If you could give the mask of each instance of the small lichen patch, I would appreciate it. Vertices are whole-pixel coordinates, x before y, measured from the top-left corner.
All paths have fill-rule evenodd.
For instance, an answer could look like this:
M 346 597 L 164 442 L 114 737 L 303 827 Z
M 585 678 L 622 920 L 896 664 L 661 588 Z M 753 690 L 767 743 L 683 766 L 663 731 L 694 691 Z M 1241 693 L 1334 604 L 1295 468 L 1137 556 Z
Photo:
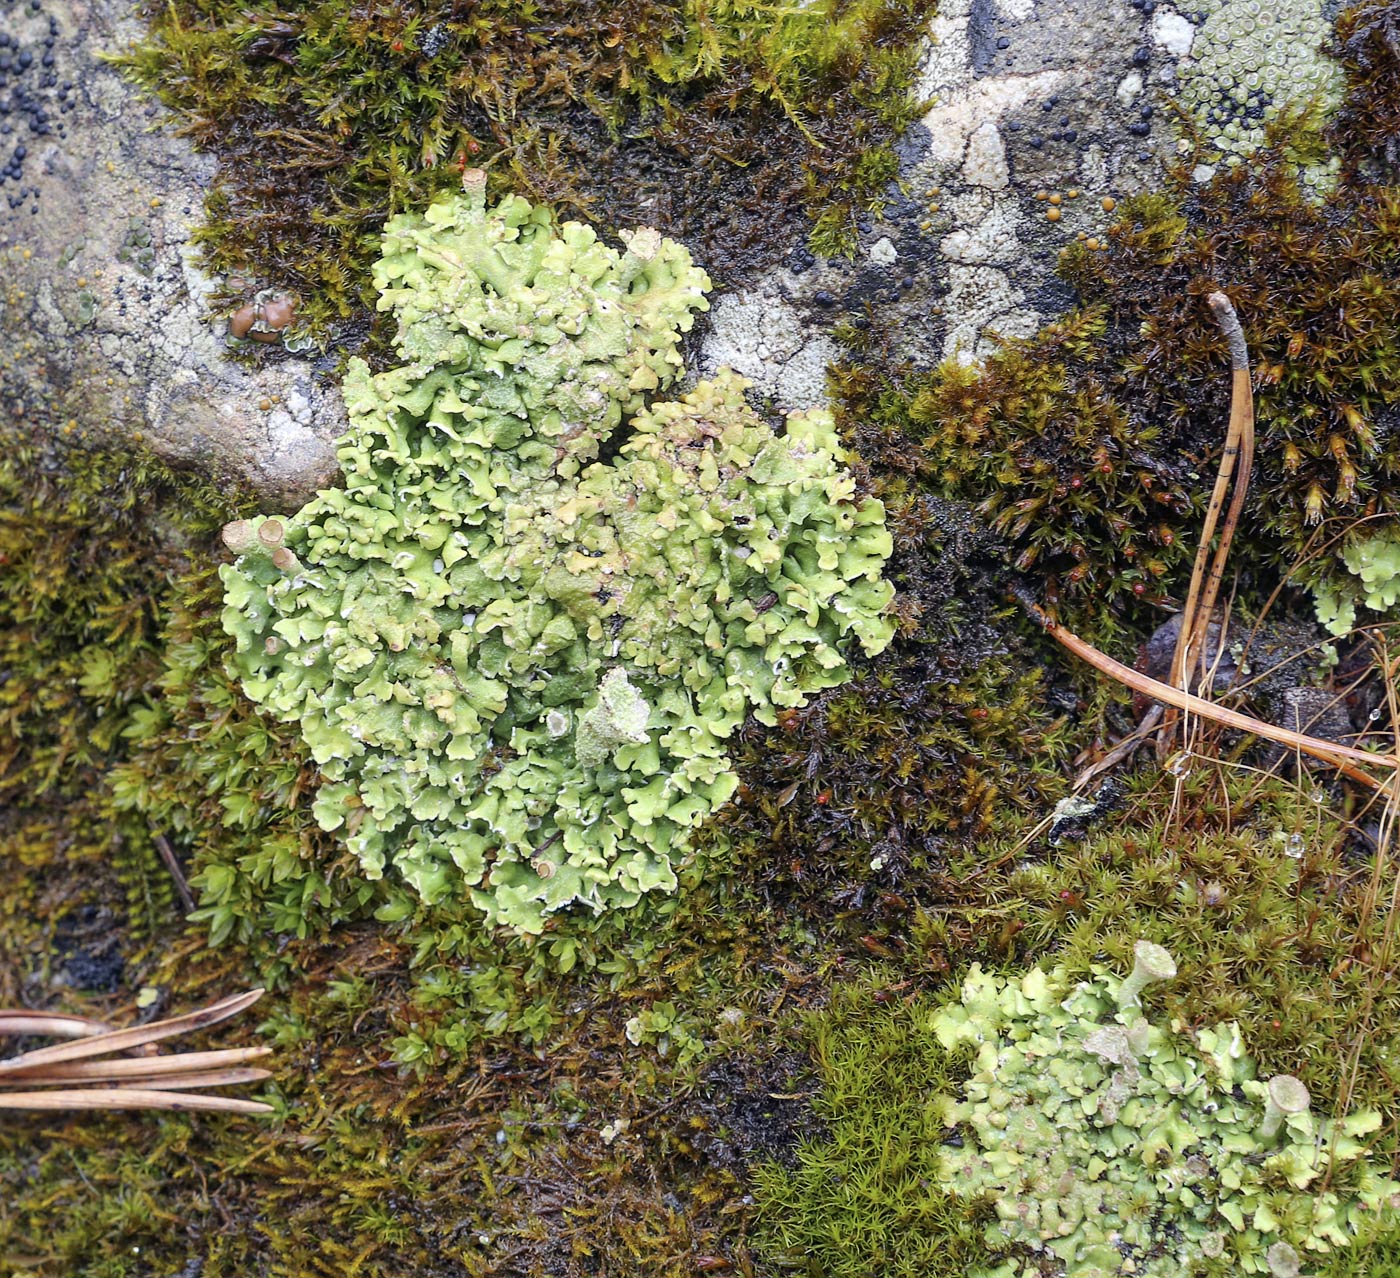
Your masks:
M 1252 0 L 1217 0 L 1205 8 L 1205 20 L 1190 46 L 1190 59 L 1181 65 L 1177 100 L 1187 109 L 1212 145 L 1226 155 L 1243 156 L 1255 151 L 1265 140 L 1264 127 L 1291 103 L 1315 101 L 1329 114 L 1341 103 L 1344 85 L 1342 68 L 1325 53 L 1331 37 L 1330 24 L 1318 0 L 1292 0 L 1284 5 Z
M 1126 1273 L 1166 1278 L 1193 1271 L 1199 1259 L 1228 1255 L 1234 1272 L 1279 1275 L 1281 1260 L 1340 1250 L 1400 1224 L 1400 1184 L 1365 1157 L 1365 1136 L 1381 1127 L 1381 1113 L 1367 1110 L 1330 1120 L 1312 1116 L 1306 1086 L 1288 1074 L 1261 1080 L 1233 1022 L 1198 1028 L 1154 1025 L 1137 1005 L 1137 989 L 1146 979 L 1168 979 L 1176 968 L 1162 947 L 1139 941 L 1135 971 L 1124 979 L 1101 967 L 1078 985 L 1036 967 L 1018 980 L 997 978 L 975 966 L 963 984 L 961 998 L 934 1016 L 934 1031 L 947 1049 L 966 1045 L 976 1054 L 969 1079 L 942 1103 L 945 1122 L 966 1134 L 964 1143 L 944 1148 L 943 1180 L 958 1197 L 989 1200 L 997 1213 L 984 1234 L 993 1251 L 1038 1254 L 972 1271 L 972 1278 L 1039 1278 L 1044 1252 L 1056 1258 L 1067 1278 Z

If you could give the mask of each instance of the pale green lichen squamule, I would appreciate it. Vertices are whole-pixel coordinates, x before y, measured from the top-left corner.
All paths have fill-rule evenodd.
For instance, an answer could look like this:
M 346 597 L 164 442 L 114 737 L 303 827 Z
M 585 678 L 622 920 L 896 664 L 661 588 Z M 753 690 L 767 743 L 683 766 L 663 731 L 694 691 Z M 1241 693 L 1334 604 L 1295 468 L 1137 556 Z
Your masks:
M 1334 636 L 1343 636 L 1357 625 L 1357 606 L 1360 602 L 1379 616 L 1368 620 L 1379 620 L 1392 613 L 1400 600 L 1400 527 L 1390 523 L 1367 536 L 1347 541 L 1341 556 L 1351 578 L 1335 572 L 1327 583 L 1316 590 L 1316 610 L 1319 622 Z
M 469 174 L 464 192 L 389 222 L 375 277 L 383 308 L 395 311 L 402 365 L 376 375 L 353 360 L 344 384 L 351 429 L 338 446 L 346 486 L 321 493 L 289 520 L 241 521 L 224 534 L 240 559 L 224 568 L 226 628 L 237 638 L 235 665 L 248 695 L 281 719 L 297 721 L 325 779 L 314 810 L 324 828 L 341 830 L 371 877 L 393 864 L 428 902 L 464 885 L 490 921 L 537 932 L 548 913 L 578 901 L 596 910 L 634 904 L 645 891 L 673 889 L 689 835 L 738 785 L 724 743 L 751 711 L 762 721 L 849 676 L 842 645 L 853 639 L 873 654 L 893 636 L 882 569 L 892 547 L 877 500 L 856 501 L 829 413 L 794 413 L 778 435 L 744 402 L 744 381 L 726 371 L 676 401 L 644 403 L 682 371 L 678 345 L 709 285 L 684 248 L 645 228 L 624 237 L 625 254 L 515 196 L 488 210 L 480 175 Z M 616 431 L 614 460 L 594 461 Z
M 1400 1185 L 1367 1159 L 1364 1136 L 1382 1126 L 1379 1112 L 1361 1112 L 1336 1120 L 1314 1116 L 1304 1084 L 1285 1074 L 1262 1082 L 1233 1022 L 1190 1032 L 1182 1023 L 1165 1030 L 1146 1019 L 1137 1004 L 1144 985 L 1168 978 L 1176 967 L 1162 947 L 1139 941 L 1134 975 L 1122 979 L 1099 967 L 1091 980 L 1072 985 L 1060 974 L 1034 969 L 1018 981 L 1000 979 L 973 967 L 959 1001 L 938 1012 L 933 1027 L 945 1048 L 967 1044 L 976 1055 L 960 1098 L 939 1097 L 946 1124 L 962 1128 L 962 1144 L 945 1148 L 945 1186 L 962 1198 L 987 1200 L 996 1211 L 983 1236 L 993 1252 L 1008 1258 L 969 1278 L 1105 1278 L 1130 1273 L 1146 1278 L 1198 1274 L 1299 1275 L 1301 1263 L 1400 1227 Z

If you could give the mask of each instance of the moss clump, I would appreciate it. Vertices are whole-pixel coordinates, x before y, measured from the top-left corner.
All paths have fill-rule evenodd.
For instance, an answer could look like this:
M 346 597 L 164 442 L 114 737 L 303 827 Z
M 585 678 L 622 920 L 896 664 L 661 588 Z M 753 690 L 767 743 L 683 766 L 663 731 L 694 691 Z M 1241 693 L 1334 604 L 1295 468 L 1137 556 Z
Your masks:
M 1387 0 L 1366 0 L 1342 11 L 1336 20 L 1337 52 L 1349 82 L 1346 100 L 1336 120 L 1336 136 L 1343 149 L 1348 173 L 1361 173 L 1375 180 L 1400 173 L 1400 91 L 1400 16 Z
M 906 387 L 909 429 L 923 434 L 918 464 L 930 487 L 942 497 L 974 504 L 977 513 L 1008 547 L 1014 569 L 1038 581 L 1047 599 L 1063 604 L 1072 615 L 1091 611 L 1101 634 L 1140 601 L 1157 602 L 1190 560 L 1189 524 L 1197 502 L 1187 459 L 1162 441 L 1160 427 L 1113 393 L 1101 361 L 1107 318 L 1102 309 L 1084 311 L 1029 340 L 1009 343 L 979 368 L 951 362 Z
M 1305 198 L 1287 156 L 1277 149 L 1250 165 L 1223 172 L 1190 197 L 1191 217 L 1184 217 L 1161 196 L 1126 202 L 1126 216 L 1109 233 L 1110 253 L 1098 255 L 1072 249 L 1065 269 L 1088 300 L 1108 305 L 1112 317 L 1107 342 L 1117 367 L 1107 379 L 1110 392 L 1185 454 L 1194 444 L 1205 461 L 1220 431 L 1219 341 L 1202 319 L 1202 297 L 1210 288 L 1226 288 L 1243 320 L 1256 372 L 1257 452 L 1245 534 L 1256 561 L 1288 569 L 1303 558 L 1318 524 L 1333 515 L 1348 518 L 1400 509 L 1400 457 L 1389 441 L 1400 414 L 1400 288 L 1400 188 L 1343 184 L 1324 208 Z
M 1400 407 L 1400 188 L 1344 181 L 1324 208 L 1308 199 L 1288 149 L 1281 142 L 1197 187 L 1186 164 L 1173 171 L 1166 192 L 1126 200 L 1103 253 L 1072 245 L 1061 265 L 1082 299 L 1081 308 L 1033 338 L 1007 342 L 979 368 L 950 362 L 928 372 L 852 365 L 834 375 L 846 421 L 872 416 L 879 427 L 856 433 L 857 447 L 879 449 L 934 497 L 969 510 L 1002 543 L 1002 585 L 1026 582 L 1070 624 L 1101 645 L 1148 627 L 1158 607 L 1183 593 L 1204 502 L 1224 438 L 1230 390 L 1228 352 L 1203 299 L 1225 288 L 1242 318 L 1256 372 L 1258 439 L 1254 476 L 1234 554 L 1244 598 L 1264 599 L 1284 575 L 1311 556 L 1300 577 L 1313 585 L 1340 570 L 1339 558 L 1310 555 L 1338 526 L 1317 529 L 1323 520 L 1400 512 L 1400 454 L 1391 443 Z
M 172 880 L 159 862 L 148 825 L 114 808 L 106 770 L 130 752 L 129 734 L 160 671 L 160 623 L 190 568 L 190 543 L 208 535 L 232 509 L 207 483 L 173 473 L 150 457 L 115 458 L 74 449 L 59 449 L 14 428 L 0 432 L 0 733 L 0 841 L 9 857 L 29 870 L 5 896 L 13 925 L 3 930 L 16 974 L 37 961 L 63 975 L 63 953 L 42 954 L 57 943 L 41 931 L 59 919 L 116 906 L 124 911 L 129 932 L 141 938 L 169 920 L 174 901 Z M 85 955 L 73 977 L 81 988 L 93 954 L 76 941 L 68 948 Z M 52 904 L 41 912 L 35 902 L 47 894 Z
M 379 226 L 395 211 L 425 205 L 469 164 L 481 164 L 522 194 L 616 225 L 656 224 L 692 243 L 726 276 L 770 252 L 772 222 L 816 211 L 823 250 L 850 246 L 854 211 L 879 200 L 898 168 L 891 144 L 917 114 L 909 93 L 932 0 L 826 0 L 808 5 L 657 0 L 520 3 L 486 0 L 467 11 L 443 0 L 377 5 L 371 13 L 334 2 L 256 11 L 234 0 L 149 5 L 150 39 L 118 62 L 176 112 L 197 144 L 218 153 L 221 165 L 198 237 L 213 271 L 248 277 L 302 297 L 301 313 L 317 324 L 349 315 L 373 301 L 368 276 Z
M 755 1170 L 759 1253 L 783 1271 L 819 1273 L 826 1278 L 962 1278 L 990 1258 L 974 1214 L 939 1186 L 945 1131 L 935 1096 L 953 1090 L 959 1061 L 940 1044 L 931 1020 L 935 1002 L 926 996 L 902 1000 L 874 981 L 837 987 L 830 1008 L 808 1022 L 809 1048 L 820 1086 L 811 1102 L 827 1132 L 799 1148 L 793 1170 L 770 1163 Z

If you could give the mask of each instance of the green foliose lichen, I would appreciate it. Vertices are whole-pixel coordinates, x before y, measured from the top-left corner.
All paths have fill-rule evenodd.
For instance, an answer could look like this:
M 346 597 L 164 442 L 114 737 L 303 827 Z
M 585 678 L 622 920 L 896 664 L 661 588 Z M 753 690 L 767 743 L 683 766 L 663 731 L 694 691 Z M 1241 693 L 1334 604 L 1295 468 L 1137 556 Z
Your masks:
M 1066 1278 L 1103 1278 L 1118 1274 L 1253 1273 L 1297 1276 L 1301 1258 L 1345 1248 L 1400 1224 L 1400 1186 L 1367 1159 L 1364 1137 L 1383 1123 L 1378 1111 L 1361 1111 L 1332 1121 L 1313 1117 L 1305 1085 L 1286 1074 L 1261 1081 L 1233 1022 L 1189 1031 L 1179 1020 L 1168 1030 L 1145 1019 L 1139 1003 L 1143 985 L 1175 975 L 1175 965 L 1162 947 L 1139 941 L 1134 972 L 1122 980 L 1101 966 L 1082 984 L 1036 967 L 1019 980 L 1001 979 L 973 966 L 960 997 L 935 1015 L 934 1030 L 947 1049 L 969 1044 L 976 1056 L 960 1099 L 943 1098 L 945 1122 L 960 1127 L 965 1141 L 945 1149 L 944 1178 L 957 1196 L 994 1201 L 996 1216 L 984 1231 L 988 1247 L 1017 1257 L 975 1272 L 976 1278 L 1031 1278 L 1045 1273 L 1041 1256 L 1053 1257 Z
M 236 664 L 249 696 L 279 718 L 297 722 L 326 780 L 315 806 L 322 828 L 340 830 L 371 876 L 392 862 L 429 902 L 464 884 L 490 921 L 538 932 L 548 914 L 577 901 L 598 909 L 633 904 L 648 890 L 672 890 L 689 835 L 738 785 L 724 742 L 751 710 L 762 722 L 847 678 L 844 640 L 878 652 L 894 632 L 884 612 L 893 590 L 879 575 L 892 547 L 877 500 L 856 501 L 829 413 L 794 413 L 778 435 L 745 404 L 743 380 L 725 371 L 675 402 L 642 403 L 680 373 L 679 343 L 709 284 L 681 247 L 643 228 L 620 255 L 577 222 L 556 227 L 548 213 L 515 196 L 487 211 L 481 174 L 469 174 L 466 192 L 390 222 L 376 276 L 383 308 L 395 311 L 403 364 L 376 375 L 353 361 L 344 386 L 352 427 L 338 448 L 347 485 L 321 494 L 290 519 L 239 521 L 224 534 L 240 560 L 224 570 L 227 627 L 237 640 Z M 610 439 L 628 417 L 630 434 Z
M 1333 635 L 1345 635 L 1357 624 L 1357 604 L 1363 604 L 1374 613 L 1389 613 L 1400 600 L 1400 539 L 1395 526 L 1347 542 L 1340 557 L 1354 579 L 1350 581 L 1337 574 L 1317 589 L 1315 603 L 1319 622 Z

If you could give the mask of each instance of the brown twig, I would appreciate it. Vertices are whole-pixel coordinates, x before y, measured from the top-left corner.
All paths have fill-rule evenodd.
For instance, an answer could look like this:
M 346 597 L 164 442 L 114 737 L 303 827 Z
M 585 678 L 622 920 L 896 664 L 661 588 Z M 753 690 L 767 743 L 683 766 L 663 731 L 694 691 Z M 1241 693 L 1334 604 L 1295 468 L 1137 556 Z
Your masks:
M 205 1111 L 247 1114 L 264 1114 L 272 1112 L 272 1107 L 263 1103 L 230 1097 L 195 1095 L 133 1087 L 79 1089 L 51 1092 L 34 1092 L 0 1093 L 0 1109 L 51 1110 L 132 1110 Z
M 1254 451 L 1254 414 L 1247 344 L 1238 318 L 1226 294 L 1215 292 L 1206 298 L 1229 345 L 1232 368 L 1231 406 L 1225 445 L 1212 494 L 1203 520 L 1202 531 L 1173 656 L 1169 682 L 1173 686 L 1187 691 L 1191 665 L 1199 660 L 1203 691 L 1210 681 L 1208 634 L 1233 535 L 1248 491 Z M 1233 477 L 1234 489 L 1216 550 L 1211 556 L 1210 546 Z M 1173 709 L 1164 715 L 1162 737 L 1164 749 L 1174 733 L 1177 717 Z M 1223 627 L 1218 647 L 1223 649 Z
M 0 1075 L 27 1070 L 37 1065 L 55 1063 L 128 1050 L 171 1037 L 205 1028 L 236 1015 L 255 1003 L 266 992 L 260 988 L 226 998 L 203 1009 L 146 1025 L 115 1031 L 78 1041 L 35 1050 L 0 1062 Z
M 151 833 L 152 841 L 173 879 L 183 907 L 185 916 L 195 912 L 196 905 L 180 865 L 171 844 L 161 831 L 152 828 Z
M 1359 764 L 1400 769 L 1400 760 L 1393 756 L 1367 752 L 1283 728 L 1212 702 L 1142 674 L 1104 654 L 1057 622 L 1034 601 L 1024 597 L 1020 601 L 1033 618 L 1055 639 L 1074 654 L 1124 685 L 1150 698 L 1230 727 L 1285 744 L 1331 765 L 1352 779 L 1375 789 L 1382 789 L 1382 783 L 1360 769 Z
M 1239 522 L 1251 479 L 1255 442 L 1253 397 L 1247 348 L 1241 325 L 1228 297 L 1218 292 L 1209 295 L 1207 299 L 1229 344 L 1232 363 L 1232 387 L 1230 417 L 1227 430 L 1226 453 L 1237 453 L 1231 503 L 1220 533 L 1220 538 L 1193 623 L 1192 651 L 1198 652 L 1202 677 L 1209 678 L 1206 632 L 1215 607 L 1234 533 Z

